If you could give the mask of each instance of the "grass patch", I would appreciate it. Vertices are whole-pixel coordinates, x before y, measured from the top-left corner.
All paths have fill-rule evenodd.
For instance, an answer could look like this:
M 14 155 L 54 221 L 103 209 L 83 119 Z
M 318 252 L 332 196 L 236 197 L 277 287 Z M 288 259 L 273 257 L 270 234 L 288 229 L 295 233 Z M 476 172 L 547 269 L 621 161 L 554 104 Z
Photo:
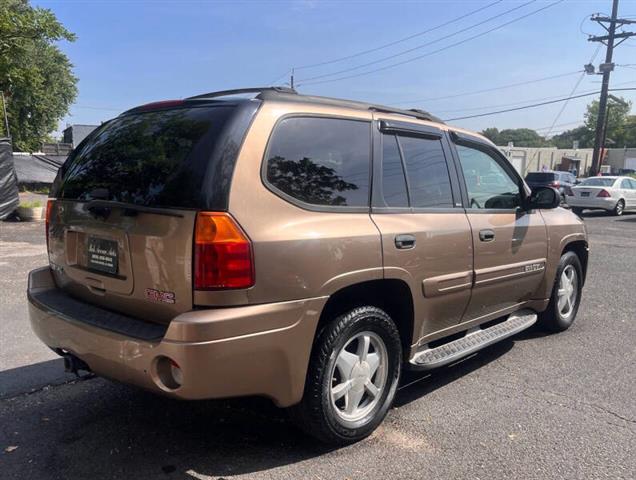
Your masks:
M 43 194 L 48 195 L 50 192 L 50 186 L 43 184 L 33 183 L 35 184 L 24 184 L 19 186 L 19 191 L 23 193 L 30 193 Z
M 34 201 L 28 201 L 20 202 L 19 206 L 23 208 L 38 208 L 43 206 L 42 202 L 38 200 Z

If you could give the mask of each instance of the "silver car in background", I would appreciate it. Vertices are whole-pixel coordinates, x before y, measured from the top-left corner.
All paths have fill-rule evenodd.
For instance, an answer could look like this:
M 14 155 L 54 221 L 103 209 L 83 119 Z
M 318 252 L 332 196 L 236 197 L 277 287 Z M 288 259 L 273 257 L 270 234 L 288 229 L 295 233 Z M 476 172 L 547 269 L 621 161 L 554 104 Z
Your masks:
M 567 204 L 571 207 L 573 212 L 580 215 L 584 209 L 589 209 L 604 210 L 615 215 L 622 215 L 625 210 L 636 210 L 636 179 L 618 176 L 599 176 L 587 178 L 579 184 L 571 189 L 566 198 Z

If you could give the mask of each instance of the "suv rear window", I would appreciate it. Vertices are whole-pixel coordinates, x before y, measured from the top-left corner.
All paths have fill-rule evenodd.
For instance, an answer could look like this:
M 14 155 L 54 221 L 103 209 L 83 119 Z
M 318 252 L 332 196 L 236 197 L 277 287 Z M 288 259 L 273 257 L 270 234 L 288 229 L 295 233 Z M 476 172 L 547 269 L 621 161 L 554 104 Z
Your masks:
M 321 206 L 367 207 L 369 203 L 369 184 L 371 137 L 370 123 L 365 121 L 316 117 L 290 117 L 279 122 L 272 135 L 267 152 L 266 177 L 267 183 L 281 192 L 304 203 Z
M 98 129 L 75 150 L 65 165 L 62 181 L 56 194 L 58 198 L 82 200 L 102 199 L 139 205 L 196 208 L 203 180 L 213 150 L 223 128 L 234 109 L 229 106 L 179 108 L 125 114 L 110 121 Z
M 532 172 L 527 174 L 525 180 L 529 182 L 550 182 L 556 180 L 557 174 L 553 173 L 543 172 Z

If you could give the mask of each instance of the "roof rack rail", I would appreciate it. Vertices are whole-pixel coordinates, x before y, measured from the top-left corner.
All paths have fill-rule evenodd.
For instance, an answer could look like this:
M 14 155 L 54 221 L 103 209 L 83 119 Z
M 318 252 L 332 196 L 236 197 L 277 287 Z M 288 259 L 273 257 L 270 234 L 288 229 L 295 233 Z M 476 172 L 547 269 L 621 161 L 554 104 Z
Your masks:
M 375 111 L 383 113 L 391 113 L 404 115 L 413 117 L 417 118 L 421 120 L 430 121 L 438 123 L 444 123 L 442 120 L 426 111 L 419 109 L 406 109 L 393 108 L 384 106 L 376 105 L 369 106 L 369 110 Z
M 297 91 L 292 88 L 275 86 L 273 87 L 260 87 L 246 88 L 227 90 L 206 93 L 186 98 L 187 100 L 212 98 L 235 95 L 251 93 L 262 93 L 266 91 L 293 94 L 297 94 Z

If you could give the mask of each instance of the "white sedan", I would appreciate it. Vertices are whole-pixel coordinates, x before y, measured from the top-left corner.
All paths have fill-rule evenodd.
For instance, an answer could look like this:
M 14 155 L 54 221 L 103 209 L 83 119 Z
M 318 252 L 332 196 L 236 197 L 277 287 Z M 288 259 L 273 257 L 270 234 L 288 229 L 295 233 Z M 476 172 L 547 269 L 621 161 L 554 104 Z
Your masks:
M 636 210 L 636 179 L 627 177 L 613 176 L 598 176 L 588 178 L 576 186 L 572 187 L 570 192 L 567 193 L 566 200 L 574 213 L 579 214 L 585 209 L 601 209 L 616 215 L 621 215 L 626 210 Z

